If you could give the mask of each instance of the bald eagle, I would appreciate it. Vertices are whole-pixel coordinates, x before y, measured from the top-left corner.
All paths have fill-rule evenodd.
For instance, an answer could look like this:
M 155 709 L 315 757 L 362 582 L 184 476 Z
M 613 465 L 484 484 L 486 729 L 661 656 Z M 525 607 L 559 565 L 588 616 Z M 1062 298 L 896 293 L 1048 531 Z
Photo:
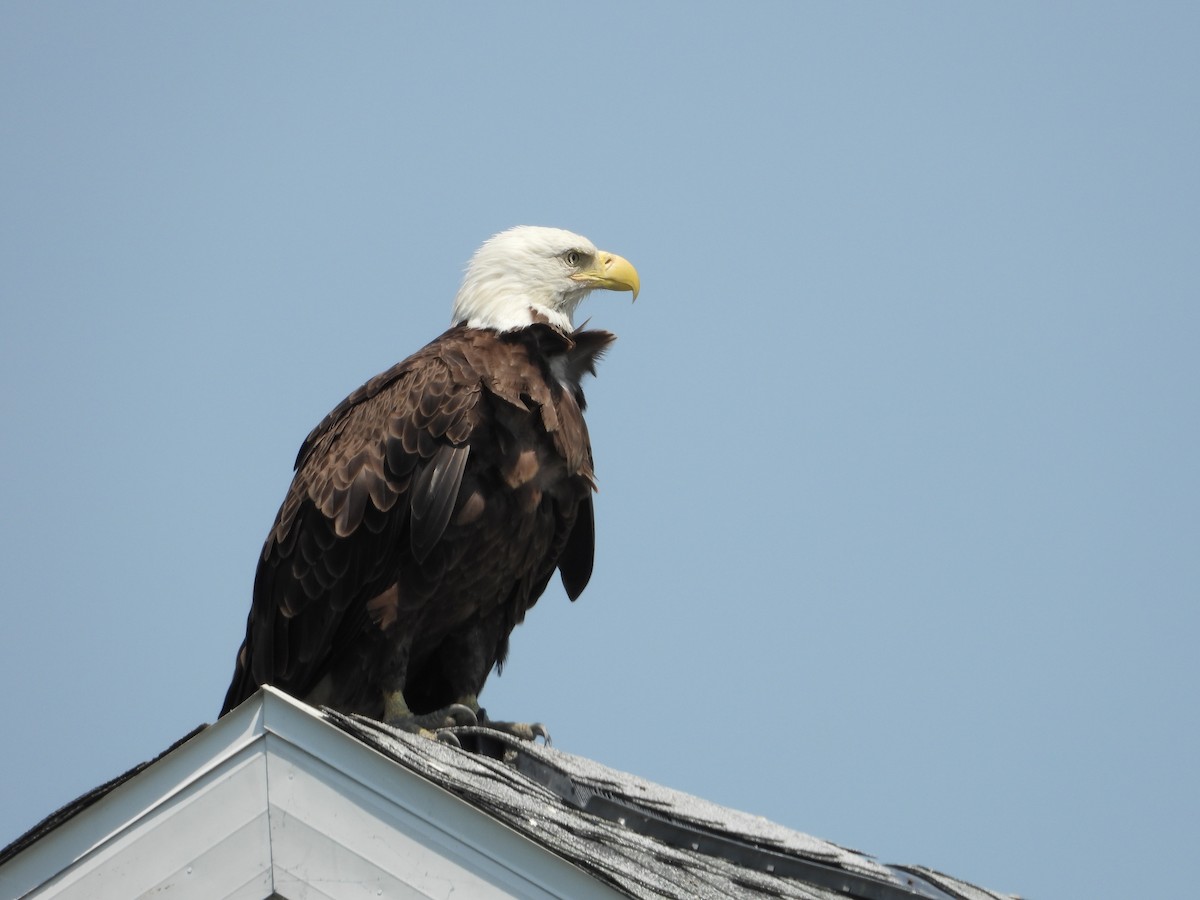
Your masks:
M 491 237 L 472 257 L 453 305 L 452 327 L 415 354 L 372 379 L 346 398 L 306 437 L 296 459 L 294 477 L 259 557 L 246 633 L 222 710 L 222 716 L 265 683 L 340 712 L 363 714 L 415 732 L 484 718 L 477 699 L 490 672 L 505 660 L 510 633 L 540 596 L 557 568 L 569 598 L 576 599 L 588 583 L 593 567 L 593 465 L 581 381 L 616 337 L 607 331 L 575 329 L 571 318 L 580 302 L 594 289 L 639 292 L 639 277 L 631 263 L 566 230 L 520 226 Z M 506 723 L 530 737 L 529 727 Z

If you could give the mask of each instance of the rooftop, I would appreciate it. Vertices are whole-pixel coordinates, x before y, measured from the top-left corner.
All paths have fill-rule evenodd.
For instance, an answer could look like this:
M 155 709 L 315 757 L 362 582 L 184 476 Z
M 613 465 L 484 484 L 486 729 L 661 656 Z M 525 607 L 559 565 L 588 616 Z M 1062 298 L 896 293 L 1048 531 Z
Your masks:
M 97 885 L 113 886 L 111 897 L 196 883 L 192 873 L 206 870 L 214 880 L 237 869 L 236 883 L 205 882 L 194 896 L 345 896 L 316 877 L 324 859 L 357 888 L 378 883 L 380 894 L 443 896 L 445 885 L 475 879 L 496 896 L 625 896 L 639 898 L 775 898 L 893 900 L 1010 900 L 923 866 L 884 865 L 869 856 L 654 783 L 542 744 L 530 744 L 484 728 L 455 729 L 462 748 L 397 731 L 372 720 L 314 709 L 267 687 L 213 726 L 202 726 L 160 755 L 56 811 L 0 853 L 0 895 L 99 896 Z M 148 857 L 138 842 L 183 819 L 209 822 L 201 840 L 193 823 L 172 843 L 173 860 L 156 851 L 155 871 L 139 874 L 137 884 L 115 881 Z M 438 878 L 415 886 L 404 870 L 414 866 L 415 853 L 422 858 L 421 872 L 446 870 Z M 288 893 L 287 884 L 322 882 L 322 892 Z M 244 856 L 242 870 L 230 863 L 234 855 Z M 393 841 L 379 840 L 388 828 L 397 834 Z M 220 858 L 221 866 L 204 866 L 204 860 Z

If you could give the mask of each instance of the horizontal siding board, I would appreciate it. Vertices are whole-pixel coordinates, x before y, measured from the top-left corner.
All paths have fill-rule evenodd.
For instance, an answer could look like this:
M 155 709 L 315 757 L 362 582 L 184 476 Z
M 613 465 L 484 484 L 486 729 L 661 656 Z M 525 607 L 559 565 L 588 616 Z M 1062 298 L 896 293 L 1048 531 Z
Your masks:
M 271 894 L 273 880 L 269 842 L 270 838 L 268 817 L 265 810 L 241 828 L 231 832 L 198 854 L 146 892 L 149 896 L 169 898 L 173 900 L 211 900 L 215 898 L 253 898 L 261 900 Z
M 104 900 L 138 896 L 192 868 L 194 877 L 179 880 L 180 887 L 189 882 L 197 887 L 190 896 L 222 896 L 221 883 L 225 893 L 243 883 L 256 869 L 269 874 L 270 862 L 265 759 L 251 757 L 223 770 L 206 773 L 202 779 L 178 791 L 140 819 L 123 828 L 34 893 L 34 897 L 61 900 Z M 233 857 L 238 856 L 232 881 L 226 878 L 226 869 L 205 867 L 203 874 L 196 871 L 196 861 L 219 846 L 226 865 L 233 866 Z M 216 879 L 211 891 L 201 887 L 211 879 Z M 241 840 L 229 841 L 231 835 L 239 835 Z

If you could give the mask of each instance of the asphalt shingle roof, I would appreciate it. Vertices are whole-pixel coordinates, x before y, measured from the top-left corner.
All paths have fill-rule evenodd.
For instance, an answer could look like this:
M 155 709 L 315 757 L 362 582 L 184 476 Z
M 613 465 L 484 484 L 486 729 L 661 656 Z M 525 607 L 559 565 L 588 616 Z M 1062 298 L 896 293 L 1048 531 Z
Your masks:
M 922 867 L 887 866 L 868 856 L 754 816 L 620 772 L 589 759 L 477 727 L 455 730 L 466 750 L 401 732 L 375 721 L 326 711 L 327 718 L 349 733 L 634 898 L 798 898 L 808 900 L 860 897 L 876 900 L 1010 900 L 1009 896 L 986 890 Z

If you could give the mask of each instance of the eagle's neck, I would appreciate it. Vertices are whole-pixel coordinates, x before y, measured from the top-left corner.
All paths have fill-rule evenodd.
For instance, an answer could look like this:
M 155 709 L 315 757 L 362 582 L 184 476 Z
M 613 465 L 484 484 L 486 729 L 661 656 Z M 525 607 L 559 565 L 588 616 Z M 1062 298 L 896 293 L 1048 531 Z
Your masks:
M 572 318 L 575 308 L 591 290 L 583 287 L 565 296 L 548 288 L 540 288 L 519 280 L 501 277 L 488 277 L 482 273 L 468 272 L 455 298 L 451 323 L 477 328 L 509 331 L 527 327 L 534 324 L 547 324 L 567 334 L 574 330 Z

